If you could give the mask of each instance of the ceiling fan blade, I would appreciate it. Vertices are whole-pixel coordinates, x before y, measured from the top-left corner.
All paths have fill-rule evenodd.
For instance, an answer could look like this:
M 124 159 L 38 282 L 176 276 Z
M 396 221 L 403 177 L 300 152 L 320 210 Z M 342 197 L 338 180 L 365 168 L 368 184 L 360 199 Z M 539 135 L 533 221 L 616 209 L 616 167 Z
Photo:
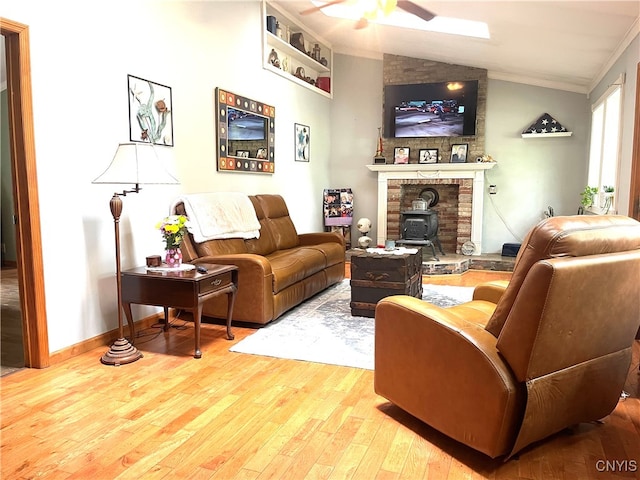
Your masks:
M 433 19 L 436 15 L 411 1 L 405 0 L 397 0 L 397 6 L 405 11 L 422 19 L 427 22 Z
M 343 3 L 347 0 L 332 0 L 320 6 L 315 6 L 300 12 L 300 15 L 306 15 L 317 12 L 321 11 L 324 8 L 334 5 L 342 3 Z

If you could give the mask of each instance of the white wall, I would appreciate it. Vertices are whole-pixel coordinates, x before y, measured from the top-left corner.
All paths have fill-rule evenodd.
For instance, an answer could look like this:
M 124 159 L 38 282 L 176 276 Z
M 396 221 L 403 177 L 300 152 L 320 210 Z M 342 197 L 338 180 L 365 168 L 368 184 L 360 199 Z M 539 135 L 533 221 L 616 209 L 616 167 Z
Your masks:
M 262 69 L 261 36 L 263 25 L 259 2 L 165 2 L 137 1 L 103 2 L 12 0 L 3 2 L 2 16 L 29 26 L 38 182 L 43 244 L 45 288 L 50 351 L 56 351 L 117 327 L 113 222 L 108 205 L 114 186 L 90 184 L 109 164 L 118 143 L 129 140 L 127 74 L 133 75 L 172 87 L 174 132 L 173 170 L 181 181 L 181 186 L 147 186 L 141 193 L 125 196 L 121 228 L 123 269 L 143 264 L 146 255 L 162 253 L 162 240 L 154 225 L 167 214 L 170 201 L 181 192 L 214 191 L 241 191 L 249 193 L 283 193 L 299 232 L 318 231 L 322 225 L 322 189 L 329 186 L 330 100 Z M 214 97 L 215 86 L 276 106 L 276 173 L 272 175 L 216 172 L 215 154 Z M 294 162 L 293 122 L 311 126 L 311 162 Z M 154 310 L 150 307 L 139 307 L 134 313 L 138 318 Z
M 483 229 L 483 248 L 485 252 L 500 252 L 504 243 L 520 243 L 530 228 L 543 218 L 543 212 L 551 205 L 556 215 L 576 215 L 580 200 L 580 194 L 586 183 L 590 116 L 586 95 L 490 79 L 487 97 L 486 150 L 499 164 L 486 173 L 487 185 L 496 184 L 498 193 L 494 195 L 485 194 Z M 548 113 L 574 134 L 569 137 L 531 138 L 523 139 L 520 134 L 544 113 Z

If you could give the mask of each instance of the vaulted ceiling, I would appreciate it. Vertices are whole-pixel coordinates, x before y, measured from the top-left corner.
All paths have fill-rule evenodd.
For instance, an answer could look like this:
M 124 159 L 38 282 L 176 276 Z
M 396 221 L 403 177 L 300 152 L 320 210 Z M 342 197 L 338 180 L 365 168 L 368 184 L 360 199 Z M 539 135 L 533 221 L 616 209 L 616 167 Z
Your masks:
M 354 22 L 326 16 L 322 12 L 300 17 L 299 12 L 314 5 L 309 1 L 285 0 L 274 2 L 332 44 L 335 52 L 378 58 L 387 53 L 488 69 L 491 78 L 514 81 L 584 93 L 588 93 L 640 31 L 640 1 L 588 1 L 572 0 L 540 1 L 512 0 L 506 1 L 458 0 L 444 1 L 414 0 L 414 2 L 438 15 L 487 22 L 491 39 L 482 39 L 373 24 L 365 29 L 357 30 L 353 28 Z

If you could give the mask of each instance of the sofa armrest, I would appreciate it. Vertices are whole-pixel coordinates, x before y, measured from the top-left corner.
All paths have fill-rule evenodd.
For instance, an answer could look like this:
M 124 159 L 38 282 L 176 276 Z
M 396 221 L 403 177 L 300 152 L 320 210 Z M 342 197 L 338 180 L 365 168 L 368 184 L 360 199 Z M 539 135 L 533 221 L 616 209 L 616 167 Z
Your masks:
M 497 280 L 495 281 L 486 282 L 476 286 L 473 293 L 473 300 L 484 300 L 492 303 L 497 304 L 504 293 L 510 281 L 502 280 Z
M 306 246 L 315 245 L 323 243 L 333 242 L 341 244 L 344 247 L 346 243 L 343 236 L 336 232 L 317 232 L 313 233 L 307 233 L 298 235 L 299 242 L 301 246 Z
M 447 310 L 409 296 L 391 296 L 383 299 L 377 304 L 375 318 L 375 360 L 374 387 L 376 392 L 443 433 L 493 457 L 507 453 L 513 443 L 523 404 L 523 389 L 497 351 L 495 337 L 478 325 L 467 321 Z

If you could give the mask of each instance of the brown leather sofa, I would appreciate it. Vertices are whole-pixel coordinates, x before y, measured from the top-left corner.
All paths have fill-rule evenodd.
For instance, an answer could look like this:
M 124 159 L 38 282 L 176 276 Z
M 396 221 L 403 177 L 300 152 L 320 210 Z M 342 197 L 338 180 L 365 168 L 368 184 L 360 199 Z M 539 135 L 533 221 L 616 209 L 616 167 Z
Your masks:
M 472 302 L 444 309 L 408 296 L 387 297 L 378 303 L 375 316 L 375 391 L 379 394 L 439 431 L 491 457 L 511 456 L 530 444 L 577 423 L 598 420 L 610 414 L 616 406 L 630 367 L 632 345 L 640 323 L 640 223 L 625 216 L 571 216 L 549 218 L 529 231 L 518 254 L 511 281 L 490 283 L 476 287 Z
M 345 241 L 340 234 L 328 232 L 298 234 L 291 219 L 284 199 L 279 195 L 258 195 L 250 197 L 261 226 L 259 238 L 246 240 L 237 238 L 216 240 L 196 243 L 190 234 L 182 243 L 183 260 L 194 264 L 205 263 L 230 264 L 239 266 L 238 291 L 233 312 L 233 321 L 241 321 L 259 324 L 265 324 L 277 318 L 285 312 L 326 288 L 341 281 L 345 275 Z M 226 318 L 227 304 L 226 296 L 220 296 L 203 303 L 203 315 L 216 318 Z M 176 213 L 185 214 L 183 203 L 176 206 Z

